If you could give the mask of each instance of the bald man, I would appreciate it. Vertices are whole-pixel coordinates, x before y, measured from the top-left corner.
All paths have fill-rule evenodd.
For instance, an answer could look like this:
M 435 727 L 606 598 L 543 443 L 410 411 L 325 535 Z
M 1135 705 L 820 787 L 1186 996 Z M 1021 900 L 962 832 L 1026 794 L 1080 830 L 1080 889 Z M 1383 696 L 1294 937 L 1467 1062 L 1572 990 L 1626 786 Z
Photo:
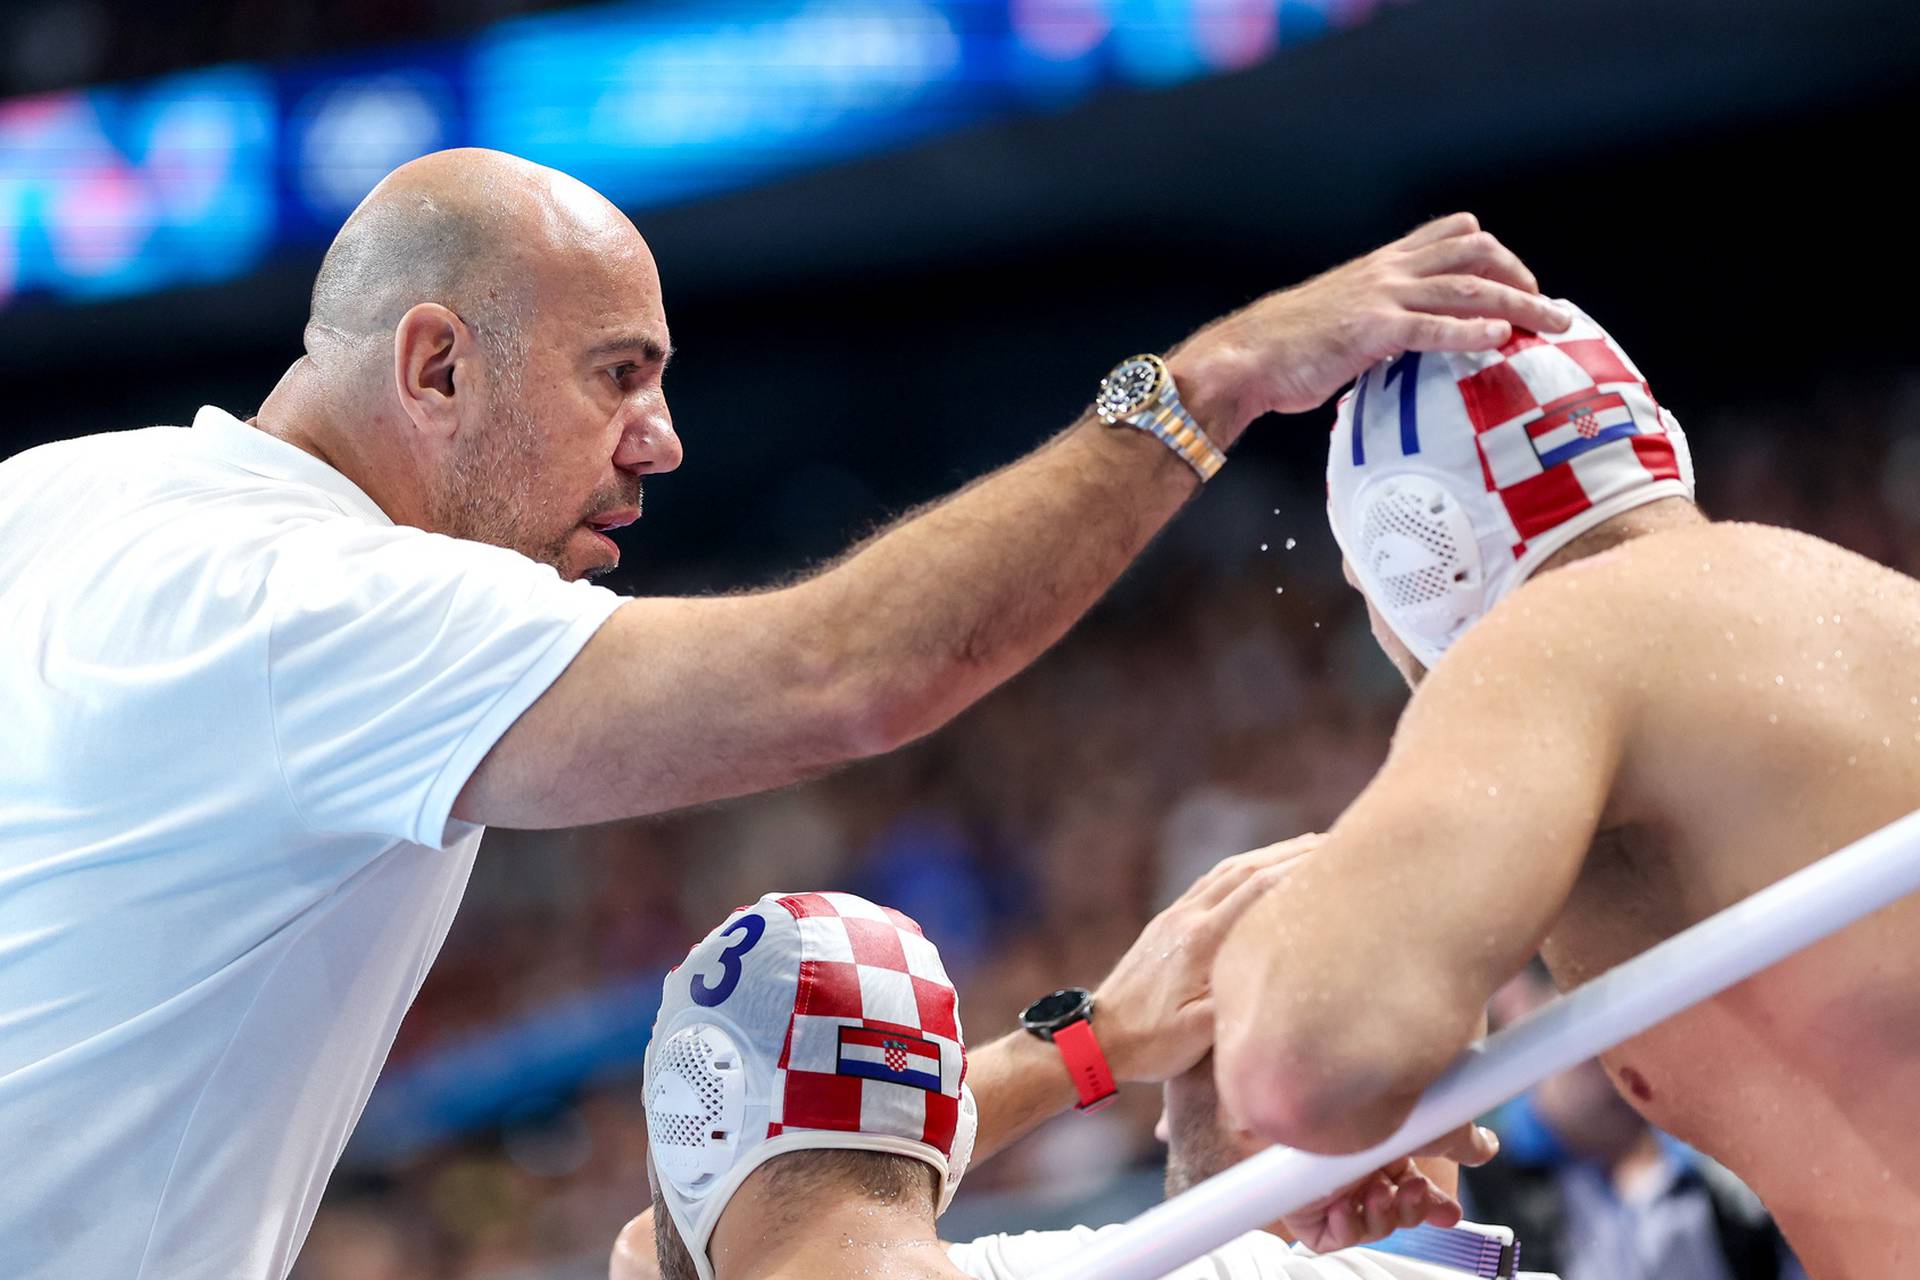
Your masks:
M 302 355 L 249 420 L 205 407 L 189 429 L 155 428 L 57 443 L 0 464 L 0 1149 L 9 1160 L 0 1206 L 0 1268 L 10 1279 L 283 1277 L 290 1269 L 332 1169 L 460 899 L 484 824 L 546 828 L 640 815 L 787 783 L 926 734 L 1040 653 L 1102 592 L 1261 412 L 1310 408 L 1371 361 L 1400 350 L 1471 348 L 1559 320 L 1521 263 L 1462 214 L 1206 328 L 1165 359 L 1131 361 L 1091 412 L 1030 457 L 901 523 L 824 571 L 783 589 L 727 598 L 625 600 L 585 581 L 618 562 L 610 531 L 639 518 L 642 484 L 682 459 L 661 383 L 672 347 L 654 261 L 629 220 L 577 180 L 503 155 L 457 150 L 410 162 L 383 181 L 344 225 L 320 268 Z

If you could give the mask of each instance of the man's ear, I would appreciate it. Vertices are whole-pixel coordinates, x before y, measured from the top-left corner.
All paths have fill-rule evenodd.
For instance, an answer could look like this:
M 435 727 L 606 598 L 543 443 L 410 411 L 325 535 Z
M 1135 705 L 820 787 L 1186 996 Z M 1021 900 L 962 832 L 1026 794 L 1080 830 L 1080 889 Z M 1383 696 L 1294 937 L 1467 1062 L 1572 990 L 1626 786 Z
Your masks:
M 417 430 L 441 438 L 450 438 L 457 429 L 456 397 L 473 367 L 474 333 L 454 311 L 438 303 L 420 303 L 409 309 L 395 326 L 393 345 L 395 391 L 402 408 Z

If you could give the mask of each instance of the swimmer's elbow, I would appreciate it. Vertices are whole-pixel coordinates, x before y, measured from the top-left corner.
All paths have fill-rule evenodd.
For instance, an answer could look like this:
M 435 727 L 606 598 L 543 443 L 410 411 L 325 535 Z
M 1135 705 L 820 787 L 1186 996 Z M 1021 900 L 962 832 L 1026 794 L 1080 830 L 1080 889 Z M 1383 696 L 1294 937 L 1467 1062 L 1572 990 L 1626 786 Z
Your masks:
M 1318 1154 L 1343 1154 L 1366 1149 L 1388 1139 L 1403 1123 L 1426 1081 L 1410 1077 L 1404 1066 L 1385 1057 L 1344 1052 L 1338 1046 L 1289 1043 L 1284 1036 L 1264 1035 L 1223 1042 L 1217 1048 L 1220 1097 L 1228 1113 L 1262 1139 Z

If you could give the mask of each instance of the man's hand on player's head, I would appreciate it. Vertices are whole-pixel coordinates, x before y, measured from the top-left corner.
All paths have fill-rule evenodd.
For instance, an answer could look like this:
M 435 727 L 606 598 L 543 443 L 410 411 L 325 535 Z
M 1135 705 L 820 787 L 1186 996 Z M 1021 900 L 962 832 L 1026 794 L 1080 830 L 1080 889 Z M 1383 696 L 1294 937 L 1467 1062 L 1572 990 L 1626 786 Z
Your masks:
M 1247 421 L 1265 412 L 1301 412 L 1313 409 L 1376 362 L 1409 351 L 1473 351 L 1497 348 L 1509 340 L 1515 327 L 1557 333 L 1567 329 L 1571 317 L 1540 294 L 1534 274 L 1470 214 L 1458 213 L 1429 222 L 1402 238 L 1296 286 L 1271 293 L 1195 334 L 1167 359 L 1184 396 L 1205 427 L 1217 425 L 1231 437 Z
M 1285 864 L 1312 851 L 1322 837 L 1309 835 L 1222 860 L 1151 921 L 1095 992 L 1094 1028 L 1115 1077 L 1123 1081 L 1159 1083 L 1187 1071 L 1210 1050 L 1213 1036 L 1213 1008 L 1210 975 L 1213 958 L 1230 925 L 1285 874 Z
M 1428 1171 L 1448 1163 L 1472 1167 L 1483 1164 L 1496 1154 L 1500 1145 L 1492 1131 L 1470 1124 L 1356 1181 L 1328 1198 L 1282 1219 L 1280 1226 L 1294 1239 L 1319 1253 L 1376 1242 L 1398 1230 L 1424 1224 L 1445 1227 L 1455 1226 L 1462 1217 L 1459 1202 L 1414 1161 L 1419 1156 Z

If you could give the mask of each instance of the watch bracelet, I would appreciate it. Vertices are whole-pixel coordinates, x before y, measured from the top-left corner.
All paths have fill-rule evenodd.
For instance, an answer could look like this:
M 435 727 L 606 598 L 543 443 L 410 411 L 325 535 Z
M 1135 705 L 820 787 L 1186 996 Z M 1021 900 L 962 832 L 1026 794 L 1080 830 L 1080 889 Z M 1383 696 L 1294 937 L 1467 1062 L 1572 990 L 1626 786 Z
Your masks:
M 1158 439 L 1188 464 L 1204 484 L 1217 474 L 1225 462 L 1225 455 L 1176 400 L 1129 418 L 1128 422 Z

